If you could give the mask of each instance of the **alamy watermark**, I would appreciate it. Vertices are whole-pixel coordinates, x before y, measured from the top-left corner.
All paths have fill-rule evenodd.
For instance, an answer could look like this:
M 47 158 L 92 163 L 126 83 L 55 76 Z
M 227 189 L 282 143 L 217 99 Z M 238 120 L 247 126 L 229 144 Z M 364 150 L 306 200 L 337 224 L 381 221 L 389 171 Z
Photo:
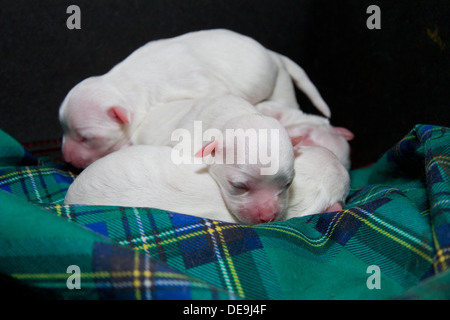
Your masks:
M 376 289 L 381 289 L 381 274 L 380 267 L 376 265 L 371 265 L 367 267 L 366 273 L 371 275 L 367 278 L 366 284 L 367 288 L 371 290 Z
M 75 290 L 73 289 L 80 290 L 81 288 L 81 268 L 77 265 L 71 265 L 67 267 L 66 273 L 71 275 L 66 279 L 66 285 L 69 290 Z M 381 271 L 379 266 L 375 265 L 371 265 L 366 268 L 366 273 L 371 275 L 366 279 L 366 287 L 370 290 L 377 289 L 381 289 Z
M 66 281 L 66 285 L 69 290 L 77 289 L 81 289 L 81 270 L 79 266 L 77 265 L 71 265 L 67 267 L 66 273 L 71 274 Z
M 67 18 L 66 23 L 66 25 L 69 30 L 77 29 L 81 29 L 81 10 L 79 6 L 75 5 L 71 5 L 67 7 L 66 13 L 71 15 Z
M 173 148 L 171 156 L 172 161 L 176 164 L 198 164 L 202 163 L 211 164 L 257 164 L 261 165 L 260 171 L 261 175 L 273 175 L 277 173 L 279 169 L 280 145 L 279 147 L 280 134 L 278 129 L 225 129 L 225 136 L 222 131 L 211 127 L 203 132 L 202 121 L 194 121 L 194 125 L 193 136 L 189 130 L 181 128 L 174 130 L 171 136 L 171 142 L 178 142 Z M 227 145 L 225 154 L 224 151 L 224 145 Z M 192 157 L 195 153 L 196 157 Z
M 69 30 L 81 29 L 81 8 L 77 5 L 71 5 L 67 7 L 66 13 L 71 15 L 66 19 L 66 25 Z M 366 24 L 367 28 L 371 30 L 376 29 L 381 29 L 381 10 L 379 6 L 375 5 L 371 5 L 366 8 L 366 13 L 371 15 L 367 18 Z
M 371 5 L 367 7 L 366 13 L 371 15 L 367 18 L 366 25 L 369 30 L 377 29 L 381 29 L 381 10 L 379 6 L 375 5 Z

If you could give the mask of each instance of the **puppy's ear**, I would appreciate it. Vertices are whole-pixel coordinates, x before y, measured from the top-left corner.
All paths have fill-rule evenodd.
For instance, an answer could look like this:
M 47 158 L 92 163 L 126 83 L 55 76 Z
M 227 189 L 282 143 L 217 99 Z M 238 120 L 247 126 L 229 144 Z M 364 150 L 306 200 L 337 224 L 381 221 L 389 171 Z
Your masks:
M 120 124 L 130 124 L 131 120 L 131 115 L 130 111 L 120 106 L 113 106 L 108 109 L 107 113 L 109 117 Z
M 334 130 L 344 136 L 346 140 L 350 141 L 350 140 L 354 139 L 354 134 L 349 130 L 345 128 L 341 127 L 333 127 Z
M 301 145 L 302 140 L 303 142 L 304 137 L 302 136 L 297 136 L 295 137 L 290 137 L 293 146 L 294 154 L 296 157 L 300 155 L 300 152 L 299 152 Z
M 294 137 L 290 137 L 291 139 L 292 144 L 294 147 L 298 146 L 303 139 L 303 136 L 298 136 Z
M 215 150 L 218 145 L 218 141 L 216 140 L 215 140 L 211 142 L 202 147 L 202 149 L 198 151 L 195 155 L 195 157 L 202 157 L 210 155 L 214 155 Z

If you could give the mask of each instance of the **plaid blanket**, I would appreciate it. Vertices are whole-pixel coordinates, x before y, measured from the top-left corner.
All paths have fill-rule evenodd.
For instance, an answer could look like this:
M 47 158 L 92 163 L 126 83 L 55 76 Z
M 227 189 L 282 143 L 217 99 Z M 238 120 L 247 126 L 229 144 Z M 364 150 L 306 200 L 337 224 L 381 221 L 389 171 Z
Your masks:
M 76 175 L 63 163 L 33 156 L 5 132 L 0 131 L 0 277 L 4 294 L 23 294 L 54 299 L 335 299 L 450 298 L 450 132 L 448 128 L 426 125 L 418 125 L 370 167 L 351 170 L 352 186 L 345 210 L 253 226 L 233 224 L 148 208 L 129 208 L 106 206 L 80 206 L 63 204 L 64 195 Z

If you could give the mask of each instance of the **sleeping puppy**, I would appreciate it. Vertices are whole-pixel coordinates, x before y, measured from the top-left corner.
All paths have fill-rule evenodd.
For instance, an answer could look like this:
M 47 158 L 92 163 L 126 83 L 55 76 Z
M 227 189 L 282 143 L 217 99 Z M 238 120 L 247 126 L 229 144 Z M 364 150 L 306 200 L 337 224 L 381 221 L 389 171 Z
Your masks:
M 129 148 L 113 153 L 93 163 L 80 174 L 71 185 L 65 197 L 64 204 L 107 205 L 138 207 L 149 207 L 212 219 L 235 223 L 255 224 L 264 221 L 256 221 L 249 219 L 243 219 L 230 213 L 223 200 L 218 186 L 209 174 L 204 164 L 175 164 L 172 160 L 173 149 L 166 146 L 133 146 Z M 319 147 L 299 147 L 296 151 L 295 167 L 296 175 L 288 193 L 291 194 L 286 214 L 276 218 L 280 220 L 325 212 L 341 210 L 349 189 L 349 175 L 332 153 L 326 149 Z
M 174 161 L 178 163 L 196 156 L 196 162 L 201 163 L 203 159 L 208 165 L 208 171 L 219 187 L 226 206 L 241 221 L 251 224 L 275 220 L 285 212 L 288 199 L 288 188 L 294 177 L 294 154 L 293 147 L 299 140 L 295 137 L 291 139 L 282 125 L 273 117 L 262 115 L 247 100 L 231 95 L 199 99 L 191 101 L 178 101 L 150 111 L 139 132 L 133 139 L 137 145 L 167 145 L 174 148 Z
M 342 210 L 350 187 L 350 178 L 349 173 L 336 156 L 328 149 L 318 146 L 304 146 L 298 145 L 295 149 L 295 169 L 296 173 L 293 184 L 290 189 L 289 205 L 285 219 L 318 213 L 340 211 Z
M 284 126 L 291 137 L 303 136 L 303 139 L 299 145 L 313 146 L 315 145 L 324 147 L 332 151 L 337 157 L 345 168 L 349 170 L 351 166 L 350 155 L 350 147 L 348 142 L 354 138 L 354 134 L 349 130 L 345 128 L 332 126 L 327 118 L 319 116 L 306 114 L 299 110 L 290 108 L 286 108 L 275 103 L 270 103 L 264 102 L 256 105 L 256 109 L 263 114 L 274 117 Z
M 171 160 L 172 148 L 167 146 L 134 146 L 112 153 L 93 163 L 85 169 L 81 173 L 70 186 L 63 203 L 70 204 L 99 205 L 107 205 L 137 207 L 149 207 L 230 222 L 237 222 L 227 210 L 217 185 L 207 171 L 206 164 L 176 164 Z
M 79 168 L 84 168 L 94 161 L 103 156 L 124 147 L 133 145 L 129 138 L 137 123 L 131 121 L 131 105 L 127 98 L 119 92 L 103 78 L 96 77 L 85 80 L 67 95 L 59 111 L 60 121 L 64 131 L 62 150 L 65 161 Z M 146 112 L 136 108 L 133 116 L 142 115 Z
M 330 116 L 329 108 L 303 70 L 288 58 L 266 49 L 253 39 L 228 30 L 218 29 L 193 32 L 173 38 L 151 42 L 138 49 L 104 75 L 89 78 L 76 85 L 66 96 L 59 109 L 59 119 L 64 130 L 63 145 L 62 149 L 65 160 L 75 166 L 82 168 L 111 152 L 135 144 L 132 137 L 150 109 L 163 106 L 174 101 L 189 100 L 207 96 L 230 94 L 243 98 L 253 105 L 265 100 L 278 102 L 291 108 L 298 108 L 292 81 L 309 96 L 318 109 L 326 116 Z

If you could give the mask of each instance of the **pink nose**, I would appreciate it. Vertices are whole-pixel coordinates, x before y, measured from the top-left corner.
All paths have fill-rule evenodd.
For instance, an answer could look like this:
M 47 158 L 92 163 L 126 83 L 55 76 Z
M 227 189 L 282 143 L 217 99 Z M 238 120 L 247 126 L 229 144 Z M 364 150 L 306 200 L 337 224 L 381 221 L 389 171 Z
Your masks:
M 254 209 L 252 213 L 253 217 L 259 222 L 257 223 L 263 223 L 273 221 L 279 215 L 280 211 L 277 207 L 277 203 L 274 201 L 267 201 L 263 203 L 258 205 L 257 205 Z
M 264 223 L 272 221 L 277 217 L 278 213 L 268 212 L 264 212 L 259 215 L 259 221 L 262 223 Z
M 71 163 L 71 159 L 69 154 L 68 153 L 64 153 L 63 151 L 63 160 L 68 163 Z
M 70 163 L 72 161 L 71 152 L 70 150 L 67 146 L 67 144 L 63 144 L 62 148 L 62 152 L 64 161 Z
M 90 163 L 89 159 L 85 159 L 82 155 L 78 154 L 77 153 L 73 146 L 69 144 L 64 144 L 62 149 L 63 157 L 64 161 L 73 165 L 74 167 L 81 168 L 87 167 Z

